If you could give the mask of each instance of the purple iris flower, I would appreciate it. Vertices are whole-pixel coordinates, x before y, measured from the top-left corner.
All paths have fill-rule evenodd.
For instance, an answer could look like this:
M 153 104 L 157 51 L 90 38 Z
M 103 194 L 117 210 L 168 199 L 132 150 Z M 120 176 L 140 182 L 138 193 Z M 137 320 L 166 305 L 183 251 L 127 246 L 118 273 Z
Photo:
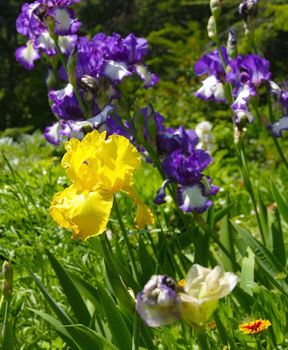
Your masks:
M 197 76 L 203 75 L 207 75 L 208 77 L 202 81 L 202 87 L 196 91 L 195 96 L 202 99 L 222 103 L 226 102 L 224 91 L 224 87 L 223 83 L 225 80 L 225 72 L 218 50 L 215 50 L 203 56 L 195 65 L 195 72 Z M 221 47 L 222 54 L 225 64 L 229 64 L 229 58 L 225 47 Z
M 78 62 L 76 72 L 78 78 L 85 74 L 96 78 L 103 77 L 107 78 L 114 85 L 119 83 L 126 77 L 135 74 L 139 76 L 144 82 L 144 87 L 147 88 L 156 84 L 158 80 L 158 77 L 149 71 L 146 66 L 141 62 L 148 49 L 148 44 L 145 39 L 135 37 L 134 34 L 129 34 L 126 38 L 122 38 L 119 34 L 113 33 L 112 36 L 108 36 L 102 33 L 98 33 L 90 41 L 86 38 L 80 38 L 77 49 L 78 53 Z
M 225 78 L 225 71 L 221 61 L 221 59 L 217 49 L 205 55 L 204 55 L 201 59 L 197 61 L 194 68 L 195 70 L 196 75 L 200 76 L 205 74 L 209 76 L 213 75 L 217 77 L 219 79 Z M 222 46 L 221 49 L 222 54 L 226 65 L 227 63 L 228 65 L 229 60 L 227 52 L 225 47 Z
M 281 137 L 283 136 L 283 132 L 284 130 L 288 131 L 288 116 L 287 116 L 280 118 L 278 121 L 273 123 L 268 127 L 271 131 L 274 137 Z
M 62 120 L 58 122 L 57 122 L 50 126 L 46 127 L 45 131 L 44 132 L 44 136 L 48 142 L 54 145 L 58 145 L 64 138 L 69 138 L 73 137 L 77 138 L 81 140 L 84 136 L 83 124 L 81 126 L 81 122 L 77 122 L 68 120 Z
M 271 74 L 269 70 L 271 64 L 267 60 L 258 55 L 251 54 L 244 56 L 239 55 L 229 63 L 229 68 L 226 76 L 226 80 L 231 83 L 236 87 L 241 85 L 248 84 L 256 88 L 266 82 L 270 82 Z
M 258 88 L 265 83 L 269 83 L 271 78 L 271 74 L 269 70 L 270 62 L 258 55 L 251 54 L 251 55 L 244 56 L 238 55 L 235 59 L 231 60 L 227 69 L 226 80 L 232 84 L 234 88 L 233 93 L 235 99 L 231 107 L 234 110 L 242 111 L 250 113 L 248 107 L 249 102 L 252 97 L 257 95 L 257 88 Z
M 175 129 L 171 128 L 167 128 L 162 132 L 158 133 L 157 138 L 157 143 L 159 152 L 164 154 L 166 153 L 168 154 L 179 149 L 184 151 L 188 151 L 194 149 L 199 140 L 197 135 L 195 131 L 191 130 L 187 130 L 182 126 L 178 127 L 180 128 Z
M 250 16 L 252 18 L 256 16 L 257 12 L 257 8 L 258 0 L 244 0 L 239 6 L 239 13 L 243 19 L 247 22 Z
M 105 123 L 107 119 L 109 114 L 114 108 L 110 105 L 106 105 L 103 111 L 91 118 L 90 119 L 81 121 L 77 120 L 60 120 L 52 125 L 46 128 L 44 132 L 44 136 L 50 144 L 58 145 L 63 139 L 65 139 L 73 137 L 77 138 L 81 140 L 87 132 L 96 129 L 100 129 Z
M 34 66 L 34 61 L 40 58 L 42 53 L 44 53 L 50 56 L 56 55 L 55 43 L 50 34 L 48 26 L 48 22 L 51 17 L 54 21 L 54 33 L 59 37 L 57 38 L 59 46 L 62 52 L 67 55 L 70 54 L 76 43 L 75 33 L 77 32 L 81 24 L 76 18 L 73 10 L 67 7 L 75 1 L 59 1 L 37 0 L 31 4 L 25 3 L 22 7 L 21 12 L 16 21 L 16 28 L 18 32 L 28 38 L 26 45 L 17 49 L 15 54 L 18 62 L 28 69 L 32 69 Z
M 165 275 L 153 275 L 144 287 L 144 289 L 137 295 L 136 306 L 136 310 L 148 326 L 153 327 L 158 327 L 172 323 L 177 320 L 179 320 L 181 316 L 180 311 L 180 301 L 177 295 L 177 284 L 172 278 Z
M 50 90 L 49 97 L 52 102 L 51 108 L 54 114 L 61 119 L 66 120 L 82 120 L 84 117 L 82 113 L 81 109 L 74 93 L 72 85 L 69 83 L 66 87 L 60 90 Z
M 202 177 L 202 171 L 211 163 L 212 159 L 210 155 L 206 151 L 195 149 L 186 154 L 180 149 L 167 155 L 163 162 L 163 170 L 168 179 L 182 185 L 186 185 L 193 184 L 200 181 Z

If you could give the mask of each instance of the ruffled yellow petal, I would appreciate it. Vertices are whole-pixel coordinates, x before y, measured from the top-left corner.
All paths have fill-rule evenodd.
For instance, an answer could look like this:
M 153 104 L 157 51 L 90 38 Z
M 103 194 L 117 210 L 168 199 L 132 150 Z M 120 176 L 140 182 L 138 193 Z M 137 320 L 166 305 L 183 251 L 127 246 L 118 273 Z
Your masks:
M 120 190 L 123 186 L 128 185 L 132 178 L 134 170 L 140 167 L 140 155 L 136 148 L 130 144 L 129 140 L 122 136 L 118 135 L 110 135 L 106 141 L 106 133 L 100 133 L 95 130 L 85 136 L 81 142 L 76 139 L 72 139 L 66 143 L 65 148 L 67 152 L 64 156 L 62 161 L 62 165 L 66 170 L 68 177 L 73 181 L 78 183 L 83 188 L 96 190 L 99 188 L 114 192 Z
M 140 167 L 141 162 L 139 153 L 135 147 L 125 137 L 117 135 L 111 135 L 105 142 L 100 155 L 102 161 L 103 169 L 103 180 L 105 177 L 104 188 L 109 188 L 111 191 L 116 192 L 129 184 L 132 178 L 134 170 Z
M 63 191 L 55 194 L 52 200 L 52 203 L 50 209 L 50 213 L 53 219 L 61 226 L 73 231 L 73 238 L 81 238 L 83 241 L 92 236 L 101 234 L 106 228 L 113 203 L 113 194 L 109 192 L 104 192 L 81 190 L 76 185 L 72 185 Z
M 102 166 L 100 156 L 102 148 L 105 144 L 106 132 L 100 133 L 95 130 L 84 137 L 82 141 L 73 138 L 65 144 L 66 153 L 62 160 L 62 166 L 66 171 L 69 178 L 74 182 L 78 182 L 83 188 L 92 189 L 95 185 L 100 187 L 101 183 L 101 172 Z
M 155 221 L 154 216 L 150 208 L 145 205 L 140 199 L 137 195 L 132 187 L 132 186 L 131 182 L 130 185 L 123 188 L 123 191 L 127 193 L 132 199 L 133 200 L 137 207 L 135 220 L 136 224 L 139 229 L 143 229 L 146 225 L 150 225 L 154 224 Z
M 137 205 L 137 208 L 135 221 L 139 229 L 143 229 L 145 226 L 150 224 L 150 225 L 154 224 L 154 217 L 152 212 L 151 209 L 143 204 L 141 205 Z

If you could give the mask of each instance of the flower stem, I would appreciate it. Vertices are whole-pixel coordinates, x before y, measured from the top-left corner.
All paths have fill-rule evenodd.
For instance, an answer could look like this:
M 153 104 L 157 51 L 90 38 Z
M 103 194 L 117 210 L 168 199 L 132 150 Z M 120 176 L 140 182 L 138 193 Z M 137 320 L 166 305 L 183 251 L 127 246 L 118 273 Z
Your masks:
M 239 162 L 240 170 L 246 188 L 250 196 L 255 213 L 257 222 L 261 236 L 263 244 L 266 245 L 266 241 L 263 228 L 261 222 L 257 205 L 256 197 L 253 189 L 253 185 L 250 178 L 244 151 L 241 140 L 238 144 L 235 144 L 237 157 Z
M 88 119 L 90 116 L 85 104 L 81 96 L 78 88 L 76 83 L 72 81 L 68 81 L 70 82 L 72 86 L 77 100 L 79 104 L 81 110 L 85 118 Z M 64 69 L 68 79 L 68 73 L 67 64 L 65 60 L 65 58 L 61 51 L 60 47 L 57 40 L 57 37 L 53 32 L 49 31 L 50 35 L 53 40 L 56 50 Z
M 114 195 L 114 206 L 116 214 L 119 224 L 123 237 L 127 250 L 128 256 L 130 260 L 131 264 L 132 272 L 134 277 L 137 281 L 138 283 L 138 271 L 135 258 L 129 241 L 127 231 L 123 222 L 119 209 L 116 197 Z
M 278 138 L 273 137 L 273 141 L 278 153 L 286 168 L 288 171 L 288 163 L 286 158 L 281 148 L 277 139 Z M 274 120 L 274 116 L 272 106 L 271 96 L 270 95 L 268 85 L 267 88 L 267 99 L 269 115 L 269 121 L 272 123 Z

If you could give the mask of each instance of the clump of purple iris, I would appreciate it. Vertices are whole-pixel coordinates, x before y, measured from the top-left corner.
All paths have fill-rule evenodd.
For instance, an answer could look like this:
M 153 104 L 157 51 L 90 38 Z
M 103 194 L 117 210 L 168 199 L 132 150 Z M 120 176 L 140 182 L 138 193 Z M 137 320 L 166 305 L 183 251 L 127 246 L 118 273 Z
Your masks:
M 34 61 L 40 58 L 43 53 L 49 56 L 54 56 L 57 52 L 55 40 L 57 40 L 57 44 L 64 55 L 69 55 L 75 46 L 77 41 L 77 37 L 76 33 L 81 25 L 75 16 L 74 12 L 69 6 L 75 2 L 79 2 L 81 0 L 37 0 L 31 4 L 27 3 L 23 4 L 21 12 L 16 21 L 16 28 L 19 33 L 27 37 L 26 45 L 19 47 L 16 51 L 16 60 L 27 69 L 34 69 Z
M 110 37 L 101 32 L 97 34 L 90 40 L 86 37 L 78 37 L 76 33 L 81 25 L 70 6 L 81 0 L 37 0 L 30 4 L 25 2 L 16 22 L 17 31 L 28 38 L 27 44 L 16 50 L 16 60 L 27 69 L 34 69 L 34 62 L 44 54 L 48 56 L 62 55 L 58 63 L 63 62 L 63 66 L 55 67 L 56 60 L 53 61 L 54 75 L 58 77 L 58 81 L 54 82 L 52 86 L 48 86 L 51 109 L 59 121 L 46 129 L 44 134 L 48 141 L 57 145 L 62 139 L 76 134 L 81 135 L 95 127 L 99 127 L 99 123 L 93 122 L 105 114 L 105 119 L 113 108 L 114 100 L 121 98 L 119 86 L 125 77 L 136 76 L 142 80 L 145 88 L 150 88 L 157 83 L 158 77 L 149 71 L 144 62 L 144 57 L 148 51 L 148 42 L 143 38 L 137 38 L 134 34 L 130 34 L 124 38 L 114 32 Z
M 146 324 L 151 327 L 158 327 L 169 324 L 181 318 L 180 307 L 180 300 L 176 293 L 177 284 L 172 278 L 165 275 L 153 275 L 146 284 L 141 292 L 137 295 L 136 306 L 137 311 Z
M 206 79 L 202 81 L 202 87 L 194 95 L 205 100 L 210 100 L 218 102 L 227 103 L 224 92 L 224 83 L 230 83 L 233 89 L 233 102 L 231 106 L 234 116 L 234 123 L 239 126 L 245 118 L 249 122 L 253 122 L 253 116 L 249 109 L 249 102 L 253 96 L 256 96 L 258 88 L 263 85 L 270 82 L 271 76 L 269 68 L 270 64 L 267 60 L 258 55 L 253 54 L 244 56 L 239 55 L 233 59 L 229 58 L 226 50 L 223 46 L 221 49 L 225 67 L 223 67 L 223 63 L 217 50 L 203 56 L 195 65 L 195 71 L 197 75 L 209 75 Z
M 123 123 L 120 117 L 114 114 L 106 118 L 106 128 L 108 135 L 113 134 L 119 134 L 128 138 L 145 155 L 148 162 L 156 163 L 151 152 L 151 148 L 159 163 L 160 160 L 161 170 L 166 178 L 153 201 L 157 204 L 165 204 L 166 190 L 170 184 L 175 184 L 177 188 L 177 195 L 179 207 L 182 211 L 189 212 L 195 211 L 201 213 L 207 210 L 212 204 L 211 196 L 218 192 L 219 187 L 211 184 L 211 179 L 202 173 L 212 161 L 212 158 L 208 152 L 196 148 L 199 142 L 199 138 L 194 130 L 186 129 L 182 126 L 177 128 L 165 127 L 164 118 L 161 114 L 154 112 L 152 108 L 148 107 L 140 111 L 128 122 Z M 137 126 L 137 119 L 141 119 L 140 123 L 141 127 Z
M 122 81 L 124 77 L 136 74 L 144 81 L 144 87 L 148 88 L 153 86 L 157 83 L 158 79 L 156 75 L 149 72 L 147 66 L 143 63 L 143 59 L 148 51 L 148 42 L 143 38 L 137 38 L 133 33 L 124 38 L 115 32 L 112 36 L 108 36 L 102 33 L 99 33 L 90 40 L 86 37 L 80 38 L 77 47 L 78 57 L 78 61 L 76 69 L 76 75 L 79 80 L 85 75 L 97 79 L 102 77 L 106 78 L 114 85 Z

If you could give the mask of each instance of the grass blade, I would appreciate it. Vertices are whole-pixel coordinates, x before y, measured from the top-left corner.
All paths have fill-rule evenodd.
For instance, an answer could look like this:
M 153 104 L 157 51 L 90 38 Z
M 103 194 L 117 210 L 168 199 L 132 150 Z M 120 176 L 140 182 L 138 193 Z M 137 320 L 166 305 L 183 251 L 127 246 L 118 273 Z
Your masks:
M 63 291 L 67 298 L 75 315 L 78 322 L 87 326 L 89 325 L 91 317 L 90 314 L 82 297 L 67 273 L 57 260 L 51 253 L 47 251 L 47 255 L 52 266 L 57 276 L 62 287 Z

